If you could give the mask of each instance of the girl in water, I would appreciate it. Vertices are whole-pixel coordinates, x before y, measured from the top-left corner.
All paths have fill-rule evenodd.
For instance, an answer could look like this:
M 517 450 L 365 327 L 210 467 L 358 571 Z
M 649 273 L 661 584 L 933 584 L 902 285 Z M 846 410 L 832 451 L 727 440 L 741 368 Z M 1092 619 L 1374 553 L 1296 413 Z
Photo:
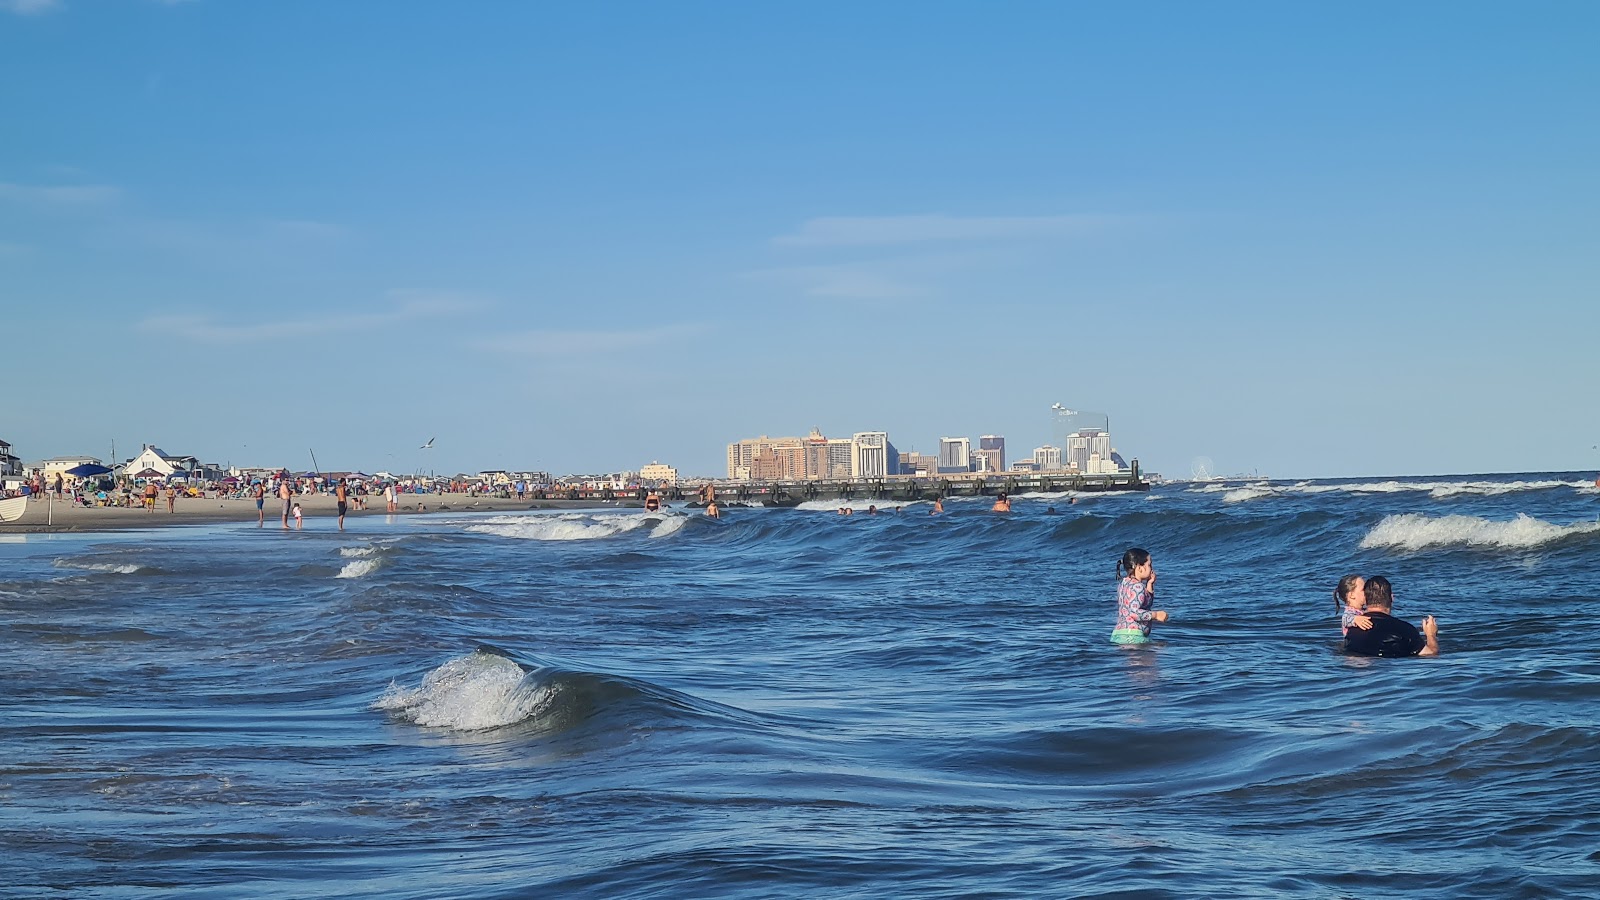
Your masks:
M 1138 645 L 1148 642 L 1152 623 L 1166 623 L 1168 616 L 1165 610 L 1150 610 L 1154 597 L 1154 585 L 1156 578 L 1150 553 L 1142 548 L 1130 548 L 1116 566 L 1119 579 L 1117 623 L 1111 635 L 1111 642 L 1121 645 Z
M 1334 597 L 1340 616 L 1342 636 L 1347 634 L 1352 626 L 1365 630 L 1372 628 L 1371 619 L 1364 615 L 1365 601 L 1365 579 L 1359 575 L 1348 574 L 1340 579 L 1334 591 Z

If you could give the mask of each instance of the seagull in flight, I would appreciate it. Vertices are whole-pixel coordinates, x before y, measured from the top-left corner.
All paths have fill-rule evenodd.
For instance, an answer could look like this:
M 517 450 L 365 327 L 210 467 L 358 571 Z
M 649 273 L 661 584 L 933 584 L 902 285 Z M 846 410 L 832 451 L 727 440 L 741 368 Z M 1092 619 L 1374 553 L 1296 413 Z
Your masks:
M 432 449 L 435 439 L 431 437 L 424 445 L 423 445 L 418 449 Z

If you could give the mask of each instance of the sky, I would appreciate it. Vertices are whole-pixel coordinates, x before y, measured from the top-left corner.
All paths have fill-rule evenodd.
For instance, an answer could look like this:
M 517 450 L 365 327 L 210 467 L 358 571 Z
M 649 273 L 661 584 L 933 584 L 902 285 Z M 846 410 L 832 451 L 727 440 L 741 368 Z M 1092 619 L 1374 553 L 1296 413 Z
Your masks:
M 1005 435 L 1012 460 L 1051 438 L 1050 405 L 1107 413 L 1117 451 L 1168 477 L 1187 477 L 1202 459 L 1212 473 L 1296 478 L 1599 469 L 1600 303 L 1600 3 L 1258 2 L 492 3 L 164 0 L 0 0 L 0 316 L 7 378 L 0 433 L 25 460 L 72 454 L 131 457 L 142 443 L 228 465 L 377 470 L 605 472 L 661 461 L 694 475 L 724 475 L 726 444 L 739 438 L 886 430 L 899 449 L 934 453 L 942 436 Z

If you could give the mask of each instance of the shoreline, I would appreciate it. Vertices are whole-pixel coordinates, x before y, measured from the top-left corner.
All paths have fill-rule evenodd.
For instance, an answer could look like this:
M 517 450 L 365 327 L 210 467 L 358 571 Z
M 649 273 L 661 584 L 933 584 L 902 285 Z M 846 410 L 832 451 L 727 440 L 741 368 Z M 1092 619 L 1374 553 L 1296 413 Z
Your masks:
M 173 513 L 167 513 L 165 497 L 161 497 L 154 512 L 138 508 L 75 507 L 63 502 L 30 501 L 26 512 L 15 522 L 0 523 L 0 534 L 113 532 L 180 526 L 226 524 L 257 525 L 257 512 L 254 499 L 179 498 Z M 516 512 L 559 509 L 580 510 L 643 508 L 641 501 L 563 500 L 512 500 L 463 494 L 403 495 L 396 513 L 389 514 L 382 496 L 369 497 L 366 510 L 348 509 L 346 531 L 351 529 L 351 521 L 370 516 L 457 514 L 465 512 Z M 332 495 L 297 495 L 304 514 L 304 530 L 337 531 L 336 502 Z M 266 517 L 264 528 L 282 530 L 279 500 L 268 496 L 265 507 Z

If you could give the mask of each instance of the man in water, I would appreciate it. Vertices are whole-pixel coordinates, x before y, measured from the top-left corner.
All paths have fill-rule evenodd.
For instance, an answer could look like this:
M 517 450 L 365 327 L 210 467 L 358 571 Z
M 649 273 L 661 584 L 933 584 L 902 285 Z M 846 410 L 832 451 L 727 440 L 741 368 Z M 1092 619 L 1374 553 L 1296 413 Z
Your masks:
M 720 519 L 720 510 L 714 498 L 706 502 L 704 515 L 716 519 Z
M 655 512 L 661 510 L 661 500 L 656 491 L 650 491 L 647 495 L 644 501 L 644 507 L 647 512 Z
M 1011 512 L 1011 504 L 1005 492 L 999 492 L 991 508 L 992 512 Z
M 1393 595 L 1390 581 L 1382 576 L 1374 576 L 1365 582 L 1366 605 L 1364 614 L 1370 619 L 1372 628 L 1366 630 L 1352 629 L 1346 636 L 1345 651 L 1353 655 L 1377 657 L 1437 656 L 1439 652 L 1436 621 L 1433 616 L 1424 616 L 1421 633 L 1410 623 L 1392 616 Z
M 290 528 L 289 521 L 293 494 L 293 490 L 287 478 L 281 478 L 278 484 L 278 496 L 280 500 L 282 528 L 286 530 Z
M 346 479 L 342 477 L 338 480 L 335 490 L 337 509 L 338 531 L 344 531 L 344 521 L 348 507 L 349 494 Z

